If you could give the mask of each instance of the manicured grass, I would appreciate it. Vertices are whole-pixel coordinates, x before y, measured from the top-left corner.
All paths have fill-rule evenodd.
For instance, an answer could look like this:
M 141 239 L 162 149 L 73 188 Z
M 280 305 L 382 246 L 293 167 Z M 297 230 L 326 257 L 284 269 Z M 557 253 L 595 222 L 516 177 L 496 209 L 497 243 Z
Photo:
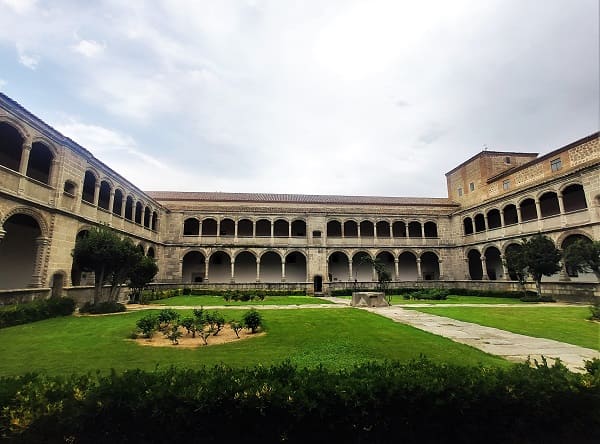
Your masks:
M 135 322 L 148 311 L 114 315 L 58 318 L 0 330 L 0 375 L 15 375 L 33 371 L 43 371 L 51 374 L 80 373 L 97 369 L 104 371 L 113 368 L 119 371 L 135 368 L 148 370 L 172 365 L 188 368 L 221 363 L 239 367 L 259 364 L 268 365 L 288 359 L 301 366 L 315 366 L 320 363 L 332 368 L 343 368 L 362 362 L 376 360 L 409 360 L 423 354 L 434 360 L 466 365 L 481 363 L 488 365 L 509 366 L 508 362 L 477 350 L 361 310 L 347 309 L 315 310 L 296 310 L 267 310 L 261 311 L 267 327 L 267 335 L 247 340 L 196 349 L 183 349 L 176 346 L 162 347 L 141 346 L 125 339 L 135 327 Z M 243 310 L 221 310 L 226 319 L 240 318 Z
M 392 295 L 392 305 L 417 304 L 496 304 L 524 304 L 519 298 L 509 298 L 487 297 L 475 296 L 453 295 L 449 295 L 446 300 L 406 300 L 400 295 Z M 351 299 L 351 296 L 343 296 L 339 298 Z
M 497 328 L 525 335 L 555 340 L 594 349 L 600 350 L 600 323 L 589 321 L 590 312 L 588 307 L 455 307 L 441 307 L 439 308 L 418 308 L 417 311 L 448 317 L 459 320 Z
M 318 298 L 307 296 L 268 296 L 262 301 L 258 300 L 250 301 L 231 301 L 227 302 L 222 296 L 211 296 L 200 295 L 196 296 L 177 296 L 149 302 L 152 304 L 172 306 L 246 306 L 275 305 L 290 305 L 313 304 L 332 304 L 332 302 L 326 301 Z

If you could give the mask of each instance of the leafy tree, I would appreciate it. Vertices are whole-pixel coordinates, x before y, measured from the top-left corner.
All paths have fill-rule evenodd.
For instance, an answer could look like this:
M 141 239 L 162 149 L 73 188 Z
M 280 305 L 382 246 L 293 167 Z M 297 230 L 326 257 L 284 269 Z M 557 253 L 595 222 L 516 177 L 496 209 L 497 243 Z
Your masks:
M 192 333 L 192 338 L 195 338 L 196 332 L 198 331 L 198 327 L 196 323 L 194 318 L 190 317 L 187 317 L 181 320 L 181 326 L 185 328 L 187 330 L 187 334 Z
M 142 291 L 154 278 L 158 271 L 158 267 L 154 259 L 143 255 L 138 262 L 130 269 L 128 274 L 129 282 L 129 286 L 131 290 L 130 297 L 132 301 L 139 302 Z
M 541 298 L 541 280 L 543 276 L 550 276 L 557 272 L 561 269 L 560 261 L 562 256 L 561 252 L 556 247 L 553 241 L 546 236 L 538 234 L 528 239 L 522 239 L 521 250 L 513 250 L 513 253 L 509 254 L 506 259 L 508 268 L 514 271 L 517 275 L 526 273 L 531 276 L 535 283 L 538 298 Z
M 237 338 L 239 339 L 239 333 L 243 328 L 243 324 L 240 322 L 235 320 L 231 320 L 229 324 L 230 324 L 230 326 L 235 333 Z
M 366 263 L 372 266 L 375 271 L 377 275 L 378 280 L 378 284 L 377 289 L 385 293 L 386 299 L 389 305 L 391 305 L 392 294 L 386 294 L 386 291 L 392 279 L 392 277 L 385 267 L 385 263 L 381 259 L 377 258 L 373 259 L 369 256 L 365 255 L 360 259 L 360 263 Z
M 141 260 L 142 254 L 129 238 L 121 238 L 117 233 L 104 226 L 100 227 L 91 229 L 88 236 L 78 239 L 72 254 L 73 258 L 83 271 L 94 271 L 95 277 L 94 304 L 102 301 L 102 289 L 105 284 L 110 283 L 110 289 L 108 301 L 116 301 L 120 285 L 124 283 L 133 267 Z
M 508 248 L 505 254 L 505 261 L 508 271 L 510 275 L 514 275 L 517 279 L 522 288 L 523 292 L 526 293 L 526 289 L 525 286 L 527 278 L 527 264 L 525 258 L 525 256 L 522 252 L 522 246 L 520 245 L 514 248 Z
M 209 327 L 213 332 L 213 336 L 217 336 L 222 329 L 225 324 L 225 319 L 217 310 L 212 312 L 207 312 L 205 316 L 206 323 L 210 326 Z
M 253 334 L 258 330 L 258 328 L 262 326 L 262 318 L 259 312 L 253 309 L 243 314 L 242 319 L 243 323 L 246 328 L 250 329 Z
M 146 338 L 151 338 L 158 326 L 158 320 L 156 314 L 149 314 L 137 320 L 136 325 L 141 332 L 143 333 Z
M 157 317 L 158 326 L 159 330 L 163 331 L 167 330 L 170 326 L 177 325 L 179 320 L 180 316 L 178 312 L 172 309 L 162 309 L 159 313 Z
M 564 259 L 566 266 L 578 272 L 593 272 L 600 281 L 600 241 L 595 241 L 591 242 L 583 239 L 579 239 L 564 249 Z
M 181 331 L 180 332 L 177 324 L 173 325 L 163 333 L 169 340 L 171 340 L 173 345 L 179 345 L 178 339 L 183 335 Z

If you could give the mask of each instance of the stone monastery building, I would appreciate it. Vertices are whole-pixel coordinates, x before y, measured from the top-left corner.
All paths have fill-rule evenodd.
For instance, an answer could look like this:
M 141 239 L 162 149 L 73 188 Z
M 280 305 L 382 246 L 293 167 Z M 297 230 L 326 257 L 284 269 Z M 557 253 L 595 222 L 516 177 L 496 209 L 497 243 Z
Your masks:
M 0 294 L 22 292 L 73 294 L 91 283 L 70 256 L 77 238 L 94 226 L 104 223 L 134 240 L 147 255 L 156 258 L 160 270 L 156 282 L 218 286 L 269 286 L 275 288 L 307 288 L 309 292 L 322 292 L 345 286 L 372 286 L 376 277 L 372 269 L 360 257 L 381 258 L 393 277 L 393 286 L 432 285 L 514 288 L 515 284 L 503 263 L 503 255 L 524 237 L 540 232 L 552 238 L 561 249 L 578 238 L 600 239 L 600 150 L 599 133 L 592 134 L 540 156 L 536 153 L 482 151 L 446 173 L 448 198 L 418 198 L 274 194 L 142 191 L 74 141 L 67 138 L 5 95 L 0 94 Z M 571 290 L 590 295 L 599 289 L 593 274 L 578 275 L 565 269 L 547 280 L 563 293 Z

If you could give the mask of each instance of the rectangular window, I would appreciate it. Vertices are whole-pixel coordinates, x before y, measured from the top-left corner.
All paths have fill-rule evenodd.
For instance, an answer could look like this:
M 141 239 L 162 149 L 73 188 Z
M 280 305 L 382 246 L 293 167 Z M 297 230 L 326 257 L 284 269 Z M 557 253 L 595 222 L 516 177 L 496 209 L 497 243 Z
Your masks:
M 511 158 L 507 156 L 506 158 L 505 156 L 505 163 L 507 164 L 511 164 Z
M 503 190 L 509 190 L 510 186 L 510 180 L 504 180 L 503 183 Z
M 459 187 L 458 190 L 458 195 L 459 197 L 463 195 L 463 191 L 462 187 Z
M 557 171 L 561 169 L 562 167 L 561 159 L 559 158 L 551 160 L 550 164 L 551 166 L 551 171 Z
M 320 238 L 321 236 L 321 231 L 313 231 L 313 237 L 316 238 Z
M 469 187 L 470 191 L 474 191 L 475 187 L 473 182 L 472 181 L 469 185 Z

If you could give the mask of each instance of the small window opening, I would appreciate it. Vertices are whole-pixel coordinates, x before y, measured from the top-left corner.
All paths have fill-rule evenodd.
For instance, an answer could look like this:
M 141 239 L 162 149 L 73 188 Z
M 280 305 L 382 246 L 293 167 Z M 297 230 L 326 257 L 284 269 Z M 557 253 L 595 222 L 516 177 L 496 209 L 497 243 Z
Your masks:
M 473 182 L 472 181 L 469 185 L 469 187 L 470 191 L 474 191 L 475 187 Z
M 562 167 L 562 163 L 560 158 L 555 159 L 551 160 L 550 164 L 551 166 L 551 171 L 555 172 L 556 171 L 560 170 Z

